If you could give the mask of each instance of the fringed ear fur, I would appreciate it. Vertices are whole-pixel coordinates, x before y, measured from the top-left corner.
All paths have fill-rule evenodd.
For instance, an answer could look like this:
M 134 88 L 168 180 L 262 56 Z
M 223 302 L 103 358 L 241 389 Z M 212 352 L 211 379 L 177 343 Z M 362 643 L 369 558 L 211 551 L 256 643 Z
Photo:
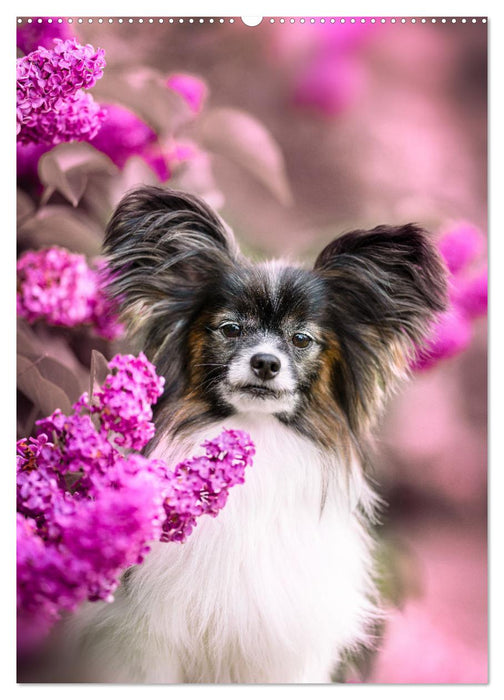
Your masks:
M 442 260 L 428 234 L 415 224 L 409 224 L 402 226 L 379 226 L 369 231 L 357 230 L 338 237 L 321 252 L 315 263 L 314 272 L 326 282 L 329 298 L 329 323 L 337 338 L 341 351 L 342 360 L 333 371 L 333 389 L 346 414 L 352 429 L 371 419 L 387 394 L 396 387 L 396 380 L 408 370 L 414 347 L 422 343 L 436 314 L 444 310 L 446 305 L 446 271 Z
M 224 224 L 214 211 L 197 197 L 165 188 L 143 187 L 126 195 L 118 205 L 107 227 L 104 250 L 112 275 L 109 291 L 119 302 L 123 317 L 128 322 L 132 336 L 138 334 L 143 348 L 153 360 L 168 340 L 173 329 L 184 325 L 195 311 L 207 285 L 214 283 L 235 257 L 234 241 Z

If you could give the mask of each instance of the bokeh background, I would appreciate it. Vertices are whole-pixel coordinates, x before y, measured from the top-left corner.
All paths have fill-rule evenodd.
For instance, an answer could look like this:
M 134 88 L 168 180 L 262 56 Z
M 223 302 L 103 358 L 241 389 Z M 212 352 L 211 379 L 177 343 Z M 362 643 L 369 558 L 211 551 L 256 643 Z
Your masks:
M 92 260 L 98 254 L 106 220 L 123 192 L 141 181 L 180 187 L 204 196 L 230 224 L 244 250 L 256 258 L 288 256 L 309 264 L 324 245 L 345 230 L 417 221 L 440 239 L 447 233 L 473 236 L 469 265 L 478 272 L 485 265 L 487 218 L 487 28 L 482 19 L 448 22 L 405 18 L 406 22 L 355 21 L 266 18 L 256 27 L 246 27 L 240 19 L 179 21 L 122 18 L 99 23 L 98 18 L 58 22 L 17 21 L 20 56 L 58 35 L 105 49 L 106 69 L 90 92 L 98 103 L 109 107 L 109 117 L 94 140 L 58 146 L 18 145 L 19 253 L 59 244 Z M 487 332 L 485 315 L 480 309 L 461 325 L 450 325 L 436 359 L 414 370 L 410 383 L 391 401 L 378 430 L 372 457 L 374 479 L 386 503 L 378 533 L 382 586 L 390 617 L 378 640 L 378 652 L 357 665 L 350 665 L 341 680 L 372 683 L 485 683 L 487 679 Z M 125 344 L 121 338 L 110 341 L 85 328 L 65 328 L 20 320 L 21 346 L 53 358 L 40 372 L 52 389 L 42 397 L 24 381 L 18 396 L 20 436 L 29 434 L 36 419 L 56 407 L 59 387 L 72 399 L 88 381 L 91 349 L 98 349 L 108 358 Z M 38 170 L 43 156 L 52 167 Z

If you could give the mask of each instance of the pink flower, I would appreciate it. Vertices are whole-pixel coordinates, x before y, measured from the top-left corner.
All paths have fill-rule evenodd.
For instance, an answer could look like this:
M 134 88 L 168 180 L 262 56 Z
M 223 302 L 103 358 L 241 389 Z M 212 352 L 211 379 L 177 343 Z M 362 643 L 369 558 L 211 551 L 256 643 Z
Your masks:
M 319 53 L 331 53 L 338 56 L 358 50 L 369 37 L 373 31 L 372 25 L 368 22 L 362 24 L 357 17 L 356 22 L 351 24 L 348 20 L 344 23 L 338 22 L 331 23 L 327 17 L 325 23 L 320 23 L 321 17 L 314 17 L 315 22 L 303 25 L 297 22 L 290 26 L 288 31 L 278 23 L 272 33 L 274 53 L 275 58 L 281 61 L 292 63 L 300 58 L 308 60 Z
M 143 159 L 153 171 L 161 182 L 167 181 L 182 162 L 193 157 L 196 152 L 196 146 L 190 142 L 182 141 L 171 141 L 168 146 L 159 142 L 157 134 L 144 122 L 131 111 L 119 105 L 105 105 L 106 117 L 98 133 L 91 140 L 92 145 L 104 153 L 120 168 L 124 167 L 129 158 L 136 155 Z
M 106 154 L 121 170 L 131 156 L 137 155 L 143 158 L 156 174 L 162 183 L 170 177 L 170 172 L 163 157 L 156 133 L 144 122 L 131 111 L 119 105 L 106 105 L 106 116 L 100 129 L 96 135 L 89 139 L 94 147 Z
M 64 41 L 55 38 L 53 49 L 40 48 L 17 60 L 17 131 L 19 140 L 25 143 L 31 142 L 51 144 L 81 138 L 91 138 L 97 131 L 105 115 L 99 106 L 95 104 L 91 96 L 85 94 L 82 90 L 93 86 L 98 79 L 102 77 L 105 64 L 103 49 L 95 50 L 91 45 L 81 46 L 75 39 Z
M 55 501 L 59 497 L 62 484 L 58 472 L 53 469 L 50 460 L 46 463 L 51 466 L 47 469 L 39 470 L 38 465 L 45 461 L 42 451 L 37 451 L 34 458 L 25 441 L 19 441 L 18 446 L 18 455 L 22 458 L 18 460 L 17 473 L 17 489 L 18 511 L 27 517 L 36 518 L 40 526 L 50 517 L 55 507 Z M 22 460 L 29 454 L 29 460 L 23 464 Z M 47 440 L 45 433 L 38 438 Z M 49 443 L 54 452 L 55 447 Z
M 51 446 L 46 435 L 42 434 L 37 438 L 30 437 L 29 439 L 24 438 L 17 443 L 17 454 L 16 461 L 17 469 L 25 471 L 30 471 L 36 468 L 37 461 L 46 446 Z
M 163 156 L 171 172 L 174 171 L 181 165 L 179 164 L 197 157 L 200 152 L 197 145 L 194 142 L 186 140 L 181 140 L 179 141 L 173 141 L 167 146 L 163 147 Z
M 468 318 L 473 319 L 486 314 L 488 305 L 488 270 L 486 265 L 475 273 L 454 281 L 452 292 L 452 298 L 453 302 Z
M 207 88 L 204 82 L 194 76 L 187 74 L 180 73 L 169 76 L 166 81 L 166 86 L 173 90 L 182 96 L 193 113 L 197 114 L 201 111 L 207 95 Z
M 18 280 L 17 313 L 31 323 L 41 319 L 52 325 L 72 327 L 86 324 L 90 325 L 102 336 L 111 339 L 118 336 L 124 329 L 117 320 L 113 303 L 105 295 L 104 289 L 107 279 L 107 270 L 99 263 L 96 269 L 89 267 L 84 256 L 72 253 L 58 246 L 37 251 L 28 251 L 21 256 L 17 264 Z
M 230 487 L 244 482 L 244 469 L 251 464 L 254 448 L 248 436 L 238 431 L 227 431 L 204 444 L 205 454 L 189 459 L 171 469 L 164 462 L 119 448 L 142 449 L 153 434 L 152 407 L 162 393 L 164 382 L 144 355 L 116 355 L 109 363 L 110 372 L 102 386 L 91 399 L 85 394 L 73 405 L 74 413 L 68 417 L 58 410 L 38 423 L 38 437 L 18 441 L 17 476 L 18 541 L 18 637 L 21 647 L 35 643 L 45 635 L 64 609 L 72 611 L 84 600 L 111 600 L 121 574 L 127 567 L 141 563 L 152 541 L 184 541 L 196 524 L 197 517 L 206 514 L 214 517 L 226 503 Z
M 17 295 L 18 313 L 30 322 L 43 318 L 53 325 L 74 326 L 85 322 L 90 318 L 92 300 L 96 291 L 95 277 L 82 255 L 72 254 L 62 248 L 54 247 L 37 251 L 29 251 L 22 255 L 17 264 L 19 290 Z
M 120 464 L 129 460 L 117 458 L 113 471 L 116 478 L 113 484 L 108 485 L 104 478 L 103 483 L 95 485 L 94 498 L 80 503 L 78 512 L 69 512 L 58 518 L 58 523 L 62 533 L 60 547 L 70 559 L 78 564 L 81 578 L 85 581 L 87 599 L 92 600 L 113 600 L 113 592 L 118 585 L 120 575 L 127 566 L 141 563 L 149 548 L 147 543 L 159 537 L 161 527 L 158 491 L 159 483 L 148 471 L 138 470 L 134 475 Z
M 166 157 L 170 163 L 180 163 L 189 160 L 197 155 L 198 151 L 197 145 L 190 141 L 178 141 L 174 143 L 172 148 L 165 153 Z
M 40 535 L 35 521 L 17 513 L 17 633 L 18 646 L 22 649 L 29 649 L 37 645 L 47 634 L 60 615 L 60 609 L 72 609 L 73 595 L 78 598 L 80 591 L 80 585 L 77 577 L 72 577 L 72 570 L 64 555 L 54 546 L 47 544 Z
M 456 275 L 481 255 L 485 247 L 485 243 L 484 238 L 479 230 L 475 227 L 469 224 L 463 223 L 445 232 L 439 240 L 439 249 L 452 275 Z
M 155 403 L 162 392 L 165 379 L 156 375 L 153 365 L 148 362 L 144 354 L 140 353 L 137 359 L 130 355 L 116 355 L 109 364 L 112 373 L 108 376 L 100 390 L 95 393 L 96 411 L 100 411 L 102 428 L 115 434 L 114 440 L 118 446 L 141 450 L 154 435 L 154 426 L 151 421 L 152 417 L 151 404 Z
M 473 335 L 472 320 L 487 313 L 488 276 L 486 264 L 482 266 L 479 262 L 482 253 L 485 249 L 485 240 L 483 234 L 473 226 L 466 224 L 461 224 L 450 229 L 441 236 L 438 245 L 450 273 L 449 280 L 449 308 L 432 326 L 429 338 L 424 347 L 418 350 L 412 368 L 418 370 L 428 369 L 442 359 L 457 355 L 469 346 Z
M 295 104 L 311 109 L 326 117 L 331 117 L 338 114 L 352 102 L 361 90 L 363 75 L 362 65 L 359 55 L 360 48 L 372 33 L 371 25 L 358 22 L 330 23 L 327 18 L 325 23 L 321 23 L 316 17 L 316 21 L 313 25 L 289 27 L 289 32 L 283 31 L 283 27 L 278 27 L 275 37 L 276 47 L 276 55 L 293 66 L 293 97 Z
M 166 518 L 163 524 L 162 541 L 174 540 L 183 542 L 192 531 L 196 523 L 196 518 L 203 514 L 208 514 L 215 517 L 227 502 L 230 487 L 244 482 L 244 472 L 246 467 L 251 465 L 255 449 L 248 435 L 241 431 L 231 431 L 227 430 L 215 439 L 204 443 L 205 455 L 187 460 L 177 465 L 168 481 L 164 503 Z
M 468 347 L 472 338 L 472 329 L 470 321 L 457 308 L 452 306 L 448 311 L 441 315 L 431 329 L 427 346 L 418 355 L 413 365 L 413 369 L 418 370 L 425 370 L 437 364 L 439 360 L 450 358 L 460 353 Z
M 26 144 L 35 144 L 56 145 L 63 142 L 92 140 L 99 131 L 107 112 L 93 100 L 92 96 L 82 91 L 77 91 L 74 95 L 59 101 L 47 112 L 34 112 L 24 123 L 19 134 L 19 142 Z
M 329 117 L 342 111 L 357 95 L 361 86 L 361 70 L 357 61 L 352 57 L 344 56 L 334 56 L 331 52 L 319 57 L 311 62 L 298 74 L 294 92 L 294 100 L 297 104 L 312 108 L 324 115 Z

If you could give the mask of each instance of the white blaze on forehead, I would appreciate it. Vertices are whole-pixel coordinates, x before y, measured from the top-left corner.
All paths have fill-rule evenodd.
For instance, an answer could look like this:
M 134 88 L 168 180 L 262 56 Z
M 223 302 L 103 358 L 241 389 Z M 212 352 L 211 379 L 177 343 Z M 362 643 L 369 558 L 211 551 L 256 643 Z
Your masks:
M 273 298 L 277 293 L 282 273 L 286 268 L 292 266 L 288 261 L 280 259 L 266 261 L 258 265 L 267 280 L 269 292 Z
M 289 357 L 278 346 L 278 344 L 272 341 L 265 341 L 246 348 L 239 352 L 235 358 L 231 361 L 228 372 L 228 380 L 231 385 L 243 385 L 251 383 L 256 383 L 258 380 L 252 369 L 250 362 L 252 357 L 257 354 L 269 354 L 278 358 L 281 366 L 278 374 L 272 379 L 268 381 L 267 386 L 274 390 L 291 392 L 295 390 L 296 384 L 292 369 L 292 365 Z

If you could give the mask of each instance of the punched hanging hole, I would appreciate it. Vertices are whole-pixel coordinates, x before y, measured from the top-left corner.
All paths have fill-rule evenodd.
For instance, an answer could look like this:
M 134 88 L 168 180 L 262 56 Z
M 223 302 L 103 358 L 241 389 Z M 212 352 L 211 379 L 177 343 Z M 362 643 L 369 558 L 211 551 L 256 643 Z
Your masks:
M 242 22 L 246 25 L 250 27 L 252 27 L 256 26 L 260 24 L 263 18 L 261 17 L 254 17 L 248 16 L 246 17 L 241 17 Z

